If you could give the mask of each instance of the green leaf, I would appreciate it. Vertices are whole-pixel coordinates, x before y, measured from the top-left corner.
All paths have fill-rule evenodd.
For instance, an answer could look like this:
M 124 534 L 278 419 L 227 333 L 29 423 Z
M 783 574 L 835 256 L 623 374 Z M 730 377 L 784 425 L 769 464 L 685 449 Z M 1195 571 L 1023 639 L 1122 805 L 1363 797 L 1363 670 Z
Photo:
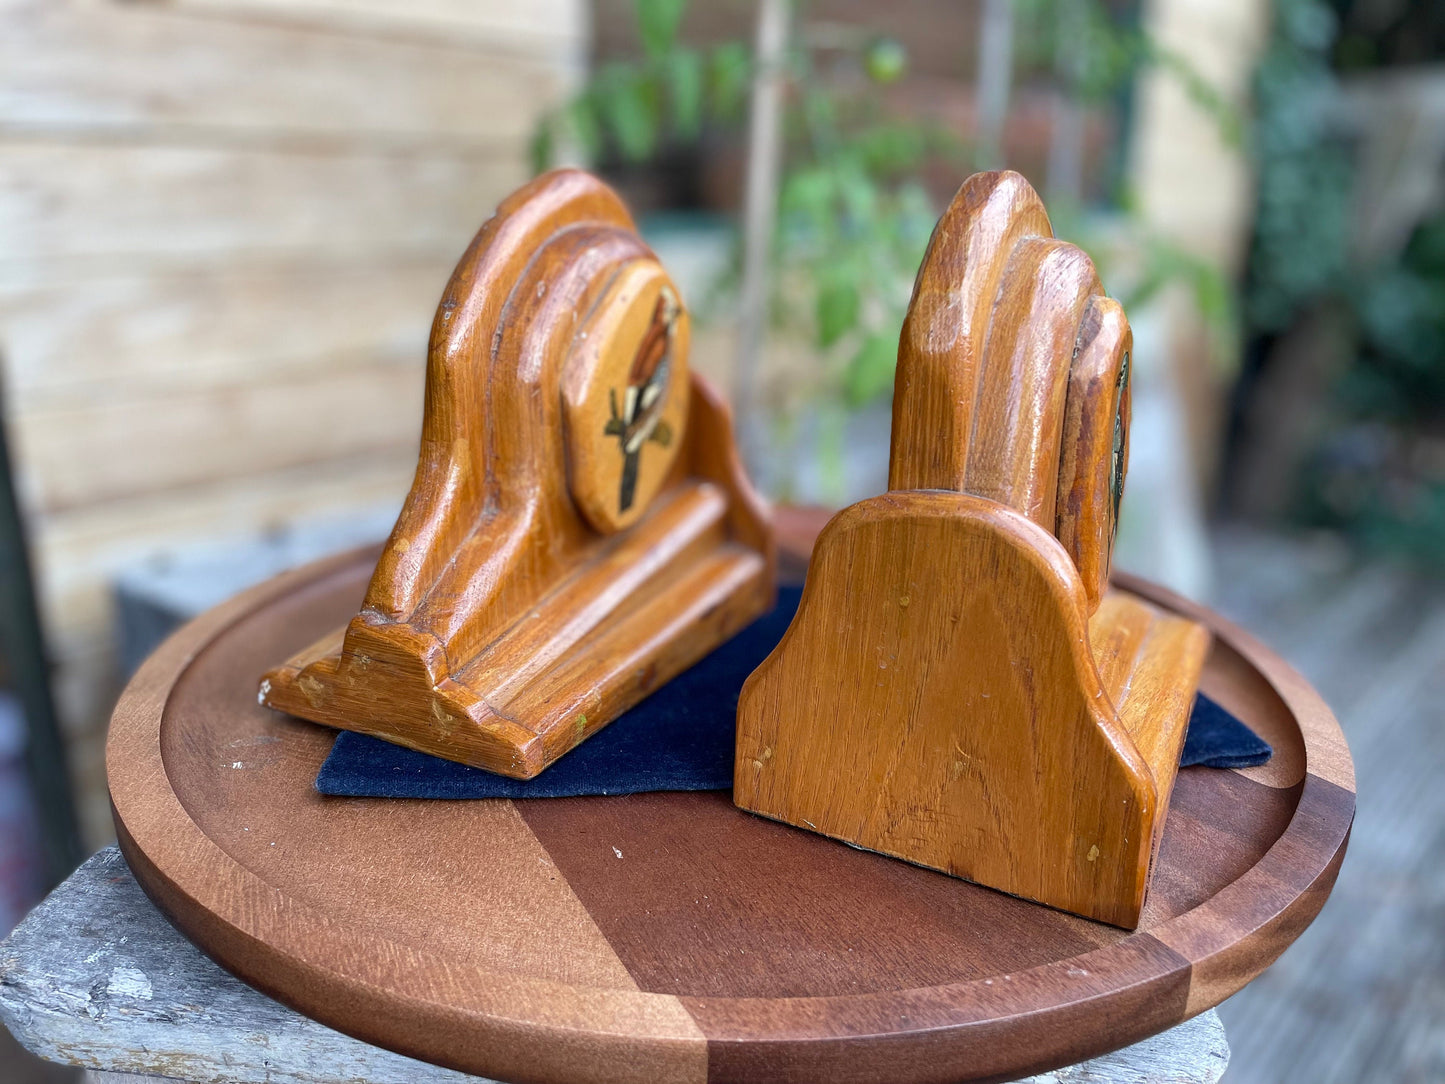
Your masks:
M 578 145 L 586 161 L 595 162 L 600 155 L 602 144 L 602 128 L 595 102 L 595 96 L 589 95 L 577 99 L 568 106 L 564 115 L 566 123 Z
M 906 47 L 896 39 L 884 37 L 875 40 L 866 49 L 864 55 L 864 64 L 866 72 L 873 81 L 880 84 L 889 84 L 897 81 L 907 72 L 909 58 Z
M 819 291 L 816 302 L 817 337 L 820 348 L 828 349 L 857 325 L 860 307 L 859 291 L 855 282 L 840 278 L 827 284 Z
M 635 0 L 635 9 L 639 34 L 647 56 L 654 61 L 660 60 L 673 48 L 682 17 L 687 7 L 687 0 Z
M 844 376 L 844 394 L 849 405 L 855 407 L 863 406 L 888 392 L 893 382 L 897 353 L 897 336 L 879 332 L 869 335 L 849 363 Z
M 670 89 L 673 123 L 678 135 L 687 140 L 696 139 L 701 130 L 703 118 L 704 90 L 703 60 L 695 50 L 677 50 L 668 58 L 666 69 Z
M 833 200 L 836 192 L 836 176 L 826 169 L 800 169 L 785 178 L 780 198 L 780 205 L 785 212 L 803 216 L 818 229 L 830 227 L 835 217 Z
M 855 228 L 861 228 L 874 219 L 878 205 L 878 188 L 874 181 L 865 173 L 858 170 L 847 169 L 839 171 L 838 188 L 846 215 Z
M 600 73 L 594 96 L 599 113 L 624 158 L 633 161 L 646 159 L 653 153 L 658 141 L 660 124 L 657 88 L 645 73 L 635 71 L 624 65 L 610 65 Z
M 548 170 L 556 159 L 555 140 L 555 117 L 549 114 L 540 120 L 533 134 L 529 148 L 529 153 L 533 174 L 540 174 Z
M 728 42 L 716 47 L 710 59 L 710 89 L 714 113 L 721 119 L 735 119 L 741 116 L 750 85 L 752 62 L 748 49 L 741 42 Z
M 874 175 L 884 177 L 905 175 L 920 169 L 928 150 L 927 134 L 920 126 L 889 123 L 872 126 L 860 133 L 853 139 L 852 144 L 866 169 Z

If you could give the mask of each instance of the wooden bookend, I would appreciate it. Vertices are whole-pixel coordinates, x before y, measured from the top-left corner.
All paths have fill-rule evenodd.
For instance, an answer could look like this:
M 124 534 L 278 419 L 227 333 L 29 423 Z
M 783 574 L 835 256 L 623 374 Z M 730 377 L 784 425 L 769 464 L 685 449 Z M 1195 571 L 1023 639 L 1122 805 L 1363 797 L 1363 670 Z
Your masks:
M 830 521 L 817 539 L 798 613 L 778 647 L 747 680 L 739 704 L 734 800 L 742 808 L 1098 920 L 1132 928 L 1139 922 L 1151 859 L 1159 838 L 1208 641 L 1205 629 L 1108 586 L 1111 550 L 1127 458 L 1130 330 L 1119 304 L 1105 296 L 1091 262 L 1077 247 L 1054 239 L 1042 202 L 1018 173 L 977 174 L 962 187 L 933 234 L 902 332 L 895 389 L 889 492 L 846 509 Z
M 767 610 L 775 594 L 770 519 L 739 466 L 725 405 L 687 365 L 689 321 L 676 287 L 645 244 L 615 192 L 584 172 L 558 171 L 536 179 L 505 200 L 465 252 L 442 297 L 431 332 L 420 459 L 415 479 L 356 617 L 346 626 L 265 675 L 261 702 L 312 721 L 360 732 L 513 777 L 530 778 Z

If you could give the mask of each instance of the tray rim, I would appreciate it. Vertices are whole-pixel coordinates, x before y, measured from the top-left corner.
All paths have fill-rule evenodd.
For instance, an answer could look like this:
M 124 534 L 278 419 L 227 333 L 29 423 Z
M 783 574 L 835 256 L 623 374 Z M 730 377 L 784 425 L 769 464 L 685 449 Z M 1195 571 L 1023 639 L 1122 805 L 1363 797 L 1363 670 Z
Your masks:
M 268 883 L 215 844 L 187 814 L 165 773 L 159 742 L 163 713 L 178 680 L 206 647 L 239 621 L 290 594 L 369 564 L 378 548 L 370 545 L 320 560 L 263 582 L 195 618 L 172 634 L 137 671 L 117 702 L 107 739 L 107 775 L 118 842 L 145 892 L 186 935 L 221 965 L 286 1004 L 359 1039 L 459 1070 L 513 1080 L 702 1080 L 714 1062 L 774 1063 L 776 1072 L 740 1074 L 750 1079 L 863 1080 L 877 1058 L 894 1081 L 933 1079 L 944 1064 L 968 1058 L 970 1079 L 1004 1079 L 1080 1060 L 1142 1039 L 1218 1004 L 1268 966 L 1313 921 L 1332 887 L 1347 845 L 1355 808 L 1353 764 L 1339 723 L 1309 683 L 1273 651 L 1212 611 L 1135 576 L 1115 575 L 1115 584 L 1205 624 L 1254 669 L 1289 711 L 1304 738 L 1305 760 L 1297 805 L 1283 833 L 1252 867 L 1196 908 L 1109 945 L 1013 974 L 1013 983 L 969 982 L 858 994 L 781 999 L 699 997 L 577 986 L 489 971 L 486 995 L 467 1007 L 442 1002 L 400 970 L 385 987 L 336 965 L 322 950 L 339 932 L 329 917 Z M 433 954 L 380 937 L 370 939 L 415 969 L 447 964 Z M 1167 1017 L 1120 1010 L 1165 997 L 1181 1002 Z M 981 1054 L 1001 1046 L 1029 1048 L 1010 1060 Z M 878 1022 L 902 1017 L 909 1023 L 881 1029 Z M 1020 990 L 1036 996 L 1021 1004 Z

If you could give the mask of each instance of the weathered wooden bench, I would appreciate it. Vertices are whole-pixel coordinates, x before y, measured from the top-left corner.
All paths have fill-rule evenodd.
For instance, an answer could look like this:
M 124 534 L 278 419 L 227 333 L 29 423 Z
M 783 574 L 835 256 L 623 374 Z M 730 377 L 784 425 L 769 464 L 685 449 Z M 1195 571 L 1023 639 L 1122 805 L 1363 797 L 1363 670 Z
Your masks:
M 0 1019 L 26 1048 L 46 1060 L 86 1067 L 95 1081 L 136 1081 L 132 1074 L 189 1081 L 246 1084 L 460 1084 L 481 1079 L 418 1061 L 359 1041 L 324 1026 L 257 992 L 217 966 L 174 929 L 143 893 L 113 846 L 93 856 L 0 943 Z M 1030 1081 L 1084 1084 L 1215 1084 L 1228 1066 L 1229 1049 L 1220 1020 L 1212 1010 L 1151 1039 L 1099 1058 L 1034 1077 Z

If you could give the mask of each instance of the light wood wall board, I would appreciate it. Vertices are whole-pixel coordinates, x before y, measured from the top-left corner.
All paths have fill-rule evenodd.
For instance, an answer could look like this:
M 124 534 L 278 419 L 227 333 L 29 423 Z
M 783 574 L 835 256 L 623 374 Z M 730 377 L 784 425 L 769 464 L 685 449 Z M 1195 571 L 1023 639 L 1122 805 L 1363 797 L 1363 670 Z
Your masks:
M 530 0 L 508 4 L 478 4 L 471 0 L 172 0 L 172 6 L 181 11 L 215 13 L 235 18 L 246 17 L 271 18 L 294 25 L 320 25 L 354 31 L 384 33 L 391 36 L 401 32 L 440 37 L 448 41 L 469 40 L 484 42 L 488 47 L 524 51 L 562 47 L 582 51 L 588 47 L 592 4 L 585 0 Z
M 1252 229 L 1254 206 L 1253 179 L 1246 142 L 1232 141 L 1223 130 L 1218 117 L 1192 99 L 1183 79 L 1162 65 L 1142 70 L 1135 89 L 1128 150 L 1129 185 L 1142 226 L 1232 277 L 1240 272 Z M 1150 303 L 1153 347 L 1139 352 L 1141 396 L 1151 384 L 1163 395 L 1176 395 L 1183 407 L 1189 469 L 1167 483 L 1177 493 L 1198 490 L 1183 501 L 1205 502 L 1201 494 L 1212 492 L 1221 457 L 1234 346 L 1217 340 L 1190 290 L 1177 283 Z M 1150 0 L 1143 7 L 1144 28 L 1154 41 L 1197 73 L 1228 107 L 1247 117 L 1253 74 L 1268 34 L 1271 4 L 1266 0 Z M 1147 555 L 1149 548 L 1184 549 L 1159 537 L 1135 545 L 1129 558 L 1162 575 L 1163 566 Z M 1178 501 L 1162 516 L 1188 520 Z
M 138 261 L 207 262 L 226 266 L 326 252 L 337 259 L 459 251 L 503 195 L 528 176 L 522 145 L 471 155 L 446 153 L 398 154 L 389 151 L 332 153 L 225 147 L 62 142 L 10 136 L 0 140 L 0 280 L 21 274 L 13 265 L 67 261 L 66 270 L 132 268 Z
M 410 479 L 420 419 L 421 369 L 435 298 L 452 265 L 499 198 L 527 177 L 526 144 L 536 117 L 576 83 L 590 36 L 583 0 L 420 0 L 166 0 L 0 0 L 0 341 L 6 397 L 66 729 L 80 739 L 71 751 L 94 842 L 108 834 L 94 746 L 115 690 L 110 580 L 116 571 L 166 546 L 194 544 L 400 501 Z
M 410 261 L 384 259 L 365 264 L 319 260 L 251 268 L 218 266 L 173 273 L 144 271 L 57 281 L 0 284 L 0 317 L 8 360 L 6 400 L 15 411 L 104 404 L 120 393 L 136 396 L 200 392 L 246 380 L 303 379 L 342 370 L 359 359 L 384 358 L 413 367 L 419 380 L 433 307 L 456 255 Z
M 416 41 L 394 35 L 360 35 L 329 28 L 187 14 L 192 5 L 221 16 L 226 5 L 194 0 L 189 5 L 128 4 L 110 0 L 28 0 L 5 7 L 0 42 L 0 128 L 194 142 L 311 145 L 319 141 L 350 145 L 467 150 L 527 139 L 539 104 L 553 99 L 575 79 L 576 24 L 558 16 L 552 36 L 539 38 L 526 50 L 494 48 L 485 37 Z M 474 26 L 495 18 L 522 22 L 533 4 L 467 3 Z M 256 5 L 278 14 L 295 7 L 322 14 L 302 0 L 273 0 Z
M 1189 251 L 1224 269 L 1237 270 L 1247 242 L 1252 206 L 1252 177 L 1244 148 L 1230 143 L 1218 120 L 1191 98 L 1187 88 L 1177 74 L 1161 68 L 1141 74 L 1131 152 L 1131 179 L 1140 212 L 1150 226 L 1177 241 Z M 1159 44 L 1185 60 L 1230 109 L 1246 109 L 1255 59 L 1263 46 L 1269 23 L 1269 5 L 1261 0 L 1212 0 L 1207 5 L 1188 0 L 1155 0 L 1145 5 L 1146 28 Z
M 362 356 L 329 370 L 228 379 L 202 389 L 116 391 L 108 401 L 38 407 L 17 415 L 12 431 L 24 450 L 32 510 L 45 513 L 148 493 L 380 451 L 410 454 L 417 444 L 421 398 L 420 365 L 407 358 Z

